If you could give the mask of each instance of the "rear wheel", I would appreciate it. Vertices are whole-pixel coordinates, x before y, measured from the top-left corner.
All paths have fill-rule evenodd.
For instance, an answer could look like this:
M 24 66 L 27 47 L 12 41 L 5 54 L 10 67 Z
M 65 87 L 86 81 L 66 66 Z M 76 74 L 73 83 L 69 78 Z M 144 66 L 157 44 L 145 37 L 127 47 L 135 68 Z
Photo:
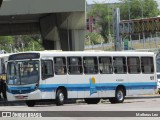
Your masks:
M 112 103 L 123 103 L 125 96 L 124 89 L 123 88 L 119 88 L 116 90 L 115 97 L 114 98 L 110 98 L 109 101 Z
M 56 105 L 59 106 L 64 104 L 65 97 L 64 92 L 63 90 L 59 89 L 56 94 Z
M 36 103 L 35 101 L 26 101 L 27 106 L 30 107 L 34 107 Z
M 96 104 L 100 102 L 100 99 L 98 98 L 86 98 L 85 101 L 87 104 Z

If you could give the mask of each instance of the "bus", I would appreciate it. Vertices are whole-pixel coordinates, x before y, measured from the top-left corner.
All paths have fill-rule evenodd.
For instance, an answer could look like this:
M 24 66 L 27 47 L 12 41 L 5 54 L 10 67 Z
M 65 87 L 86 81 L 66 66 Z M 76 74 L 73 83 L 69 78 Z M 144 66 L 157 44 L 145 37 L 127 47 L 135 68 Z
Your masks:
M 150 94 L 154 94 L 157 86 L 156 69 L 156 61 L 154 53 L 150 52 L 109 52 L 101 51 L 97 52 L 85 51 L 66 52 L 60 51 L 42 51 L 38 52 L 29 52 L 13 54 L 9 56 L 7 68 L 7 99 L 10 101 L 14 101 L 21 100 L 26 102 L 29 107 L 33 107 L 36 103 L 38 101 L 50 100 L 55 102 L 57 106 L 58 105 L 63 105 L 66 99 L 84 99 L 86 103 L 91 104 L 95 104 L 99 103 L 100 99 L 108 99 L 112 103 L 122 103 L 126 96 L 135 95 Z
M 3 99 L 1 98 L 6 99 L 6 78 L 7 68 L 7 64 L 8 58 L 10 54 L 0 54 L 0 99 Z

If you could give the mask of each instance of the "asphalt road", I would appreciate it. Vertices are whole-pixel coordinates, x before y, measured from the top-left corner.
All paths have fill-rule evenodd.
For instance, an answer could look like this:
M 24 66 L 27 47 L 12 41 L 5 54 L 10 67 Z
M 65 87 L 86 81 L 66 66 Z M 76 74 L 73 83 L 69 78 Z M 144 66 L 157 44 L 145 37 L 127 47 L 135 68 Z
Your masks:
M 152 96 L 131 97 L 129 97 L 121 104 L 109 104 L 111 103 L 107 101 L 109 100 L 102 100 L 99 104 L 93 105 L 89 105 L 85 103 L 83 103 L 80 99 L 79 103 L 66 104 L 63 106 L 57 106 L 54 104 L 44 104 L 42 103 L 33 107 L 28 107 L 23 103 L 9 103 L 4 106 L 2 106 L 2 101 L 0 104 L 1 104 L 0 108 L 1 114 L 2 116 L 2 112 L 8 112 L 12 114 L 13 118 L 8 117 L 4 118 L 4 116 L 0 118 L 0 120 L 2 119 L 9 120 L 22 120 L 20 119 L 27 120 L 56 120 L 85 120 L 108 120 L 106 119 L 113 120 L 119 120 L 123 119 L 128 120 L 145 120 L 150 120 L 148 119 L 154 120 L 158 120 L 160 116 L 160 96 L 158 95 L 154 95 Z M 36 116 L 38 116 L 35 118 L 25 118 L 29 116 L 31 117 Z M 7 114 L 3 113 L 3 116 Z M 39 118 L 37 117 L 42 117 L 43 118 Z M 44 116 L 48 116 L 49 117 L 44 117 Z

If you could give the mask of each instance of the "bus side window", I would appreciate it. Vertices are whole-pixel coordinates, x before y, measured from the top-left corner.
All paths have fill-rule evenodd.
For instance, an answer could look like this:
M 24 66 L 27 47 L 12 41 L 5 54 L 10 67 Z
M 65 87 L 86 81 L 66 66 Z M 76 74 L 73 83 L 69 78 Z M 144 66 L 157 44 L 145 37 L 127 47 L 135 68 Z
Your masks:
M 127 59 L 128 69 L 128 73 L 131 74 L 136 74 L 140 73 L 140 62 L 139 57 L 128 57 Z
M 141 57 L 141 63 L 142 73 L 147 74 L 155 73 L 154 72 L 154 68 L 153 61 L 153 57 Z
M 42 66 L 41 64 L 42 68 L 42 79 L 45 79 L 53 76 L 54 75 L 53 72 L 53 61 L 51 60 L 42 60 L 42 64 L 41 62 Z
M 68 57 L 67 62 L 68 60 L 68 73 L 71 74 L 82 74 L 83 73 L 82 64 L 82 58 L 80 57 Z
M 66 66 L 66 58 L 64 57 L 55 57 L 54 60 L 54 66 L 55 74 L 58 75 L 65 75 L 67 73 Z
M 119 74 L 125 74 L 127 72 L 126 63 L 126 58 L 124 57 L 113 57 L 114 62 L 113 60 L 114 69 L 114 73 Z
M 97 74 L 98 72 L 98 64 L 97 57 L 84 57 L 83 59 L 84 73 L 87 74 Z
M 112 58 L 110 57 L 99 57 L 99 65 L 100 73 L 103 74 L 112 74 L 113 73 L 112 68 Z

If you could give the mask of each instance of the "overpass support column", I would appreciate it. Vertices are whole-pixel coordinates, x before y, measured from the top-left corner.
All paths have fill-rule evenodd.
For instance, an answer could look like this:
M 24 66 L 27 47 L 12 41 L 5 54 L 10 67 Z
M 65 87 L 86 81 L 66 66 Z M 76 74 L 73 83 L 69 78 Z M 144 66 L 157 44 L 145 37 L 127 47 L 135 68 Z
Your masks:
M 66 30 L 62 29 L 64 30 L 60 30 L 60 38 L 61 42 L 60 40 L 62 50 L 65 51 L 80 51 L 84 50 L 84 41 L 85 31 L 83 30 Z
M 45 49 L 50 50 L 57 50 L 61 49 L 60 39 L 59 35 L 59 31 L 57 23 L 56 15 L 54 14 L 50 14 L 52 15 L 49 15 L 45 17 L 40 19 L 40 25 L 43 42 L 43 45 Z
M 51 14 L 40 19 L 41 34 L 42 34 L 43 41 L 43 45 L 45 49 L 61 49 L 64 51 L 77 51 L 84 50 L 85 30 L 85 13 L 83 12 L 75 12 L 71 13 L 61 13 Z
M 75 51 L 80 50 L 84 50 L 84 45 L 85 35 L 85 31 L 83 30 L 71 30 L 72 35 L 71 33 L 72 39 L 72 46 L 71 50 Z

